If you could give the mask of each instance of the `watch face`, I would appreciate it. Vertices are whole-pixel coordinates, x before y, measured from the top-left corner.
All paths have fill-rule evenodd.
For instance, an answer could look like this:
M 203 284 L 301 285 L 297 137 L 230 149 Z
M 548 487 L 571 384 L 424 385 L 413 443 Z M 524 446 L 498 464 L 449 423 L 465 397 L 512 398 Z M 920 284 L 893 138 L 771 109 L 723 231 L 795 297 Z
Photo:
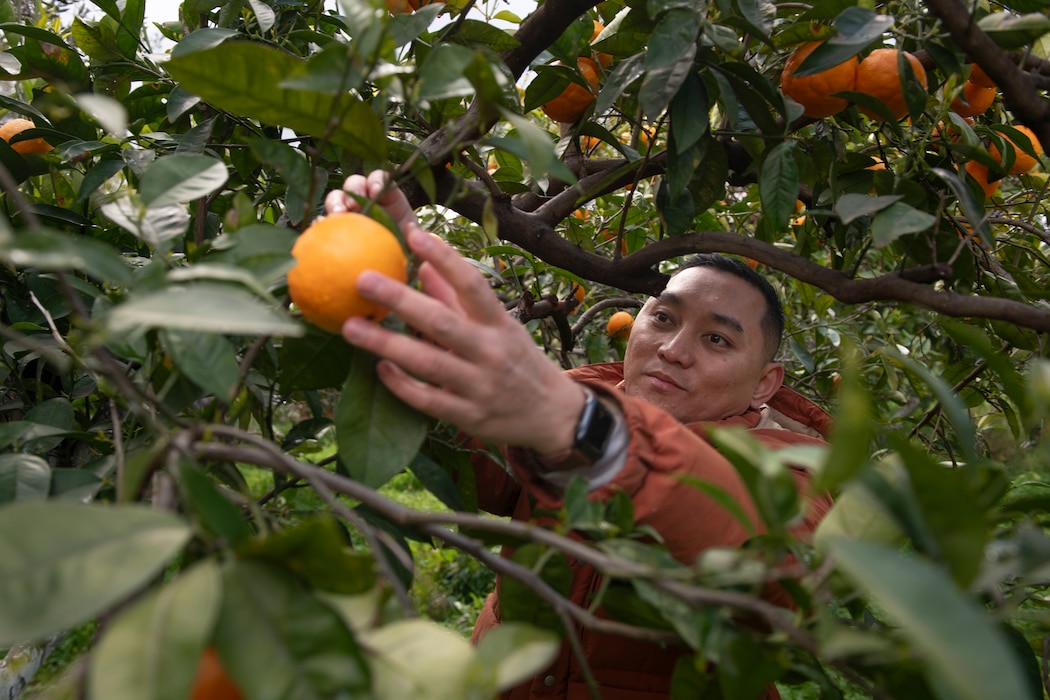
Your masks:
M 574 449 L 580 451 L 593 461 L 598 460 L 602 456 L 613 426 L 613 416 L 607 407 L 591 394 L 585 404 L 576 431 Z

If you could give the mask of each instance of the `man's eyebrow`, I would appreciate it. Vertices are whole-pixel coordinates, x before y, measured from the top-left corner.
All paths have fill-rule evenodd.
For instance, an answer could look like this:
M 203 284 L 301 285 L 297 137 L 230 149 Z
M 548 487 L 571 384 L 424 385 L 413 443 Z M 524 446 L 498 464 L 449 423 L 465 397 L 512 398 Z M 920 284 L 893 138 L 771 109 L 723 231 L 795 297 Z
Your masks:
M 718 313 L 711 313 L 711 318 L 718 323 L 727 327 L 739 333 L 743 334 L 745 331 L 744 327 L 740 320 L 734 316 Z M 684 303 L 682 296 L 674 292 L 663 291 L 657 298 L 661 301 L 682 307 Z

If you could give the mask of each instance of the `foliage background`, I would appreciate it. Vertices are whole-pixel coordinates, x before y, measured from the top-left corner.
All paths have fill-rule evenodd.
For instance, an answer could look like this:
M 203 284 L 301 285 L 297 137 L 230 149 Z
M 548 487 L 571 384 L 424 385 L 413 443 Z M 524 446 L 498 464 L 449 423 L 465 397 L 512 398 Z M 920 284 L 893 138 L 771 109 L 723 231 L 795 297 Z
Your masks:
M 615 574 L 605 600 L 626 634 L 684 643 L 695 653 L 673 681 L 689 697 L 748 698 L 772 680 L 795 697 L 1014 698 L 1043 696 L 1046 679 L 1046 412 L 1049 404 L 1046 173 L 1008 174 L 986 151 L 1023 123 L 1050 144 L 1047 5 L 1039 0 L 965 6 L 956 2 L 818 3 L 551 0 L 516 14 L 500 2 L 435 4 L 401 15 L 371 3 L 184 2 L 180 20 L 157 27 L 174 48 L 151 47 L 143 0 L 97 1 L 98 18 L 63 21 L 50 5 L 32 19 L 0 1 L 1 69 L 12 91 L 0 104 L 12 116 L 29 117 L 54 150 L 27 156 L 0 142 L 0 392 L 0 645 L 11 645 L 4 682 L 22 683 L 36 666 L 15 662 L 71 630 L 90 630 L 88 649 L 43 697 L 185 698 L 203 647 L 214 646 L 247 697 L 486 697 L 543 668 L 564 630 L 603 622 L 559 599 L 559 558 L 567 554 Z M 284 286 L 291 244 L 346 175 L 379 167 L 394 174 L 426 225 L 470 257 L 554 361 L 566 366 L 621 358 L 624 344 L 602 332 L 612 311 L 635 308 L 688 253 L 716 250 L 752 259 L 783 291 L 790 325 L 783 354 L 792 384 L 836 413 L 837 433 L 828 451 L 771 456 L 734 433 L 716 436 L 748 481 L 769 531 L 743 552 L 711 552 L 693 567 L 667 560 L 636 531 L 627 503 L 594 504 L 570 489 L 557 533 L 477 516 L 465 459 L 449 430 L 404 410 L 375 382 L 369 359 L 299 319 Z M 879 123 L 858 112 L 871 98 L 853 92 L 848 110 L 815 122 L 779 92 L 779 71 L 795 44 L 832 35 L 837 54 L 814 55 L 814 69 L 884 44 L 915 52 L 931 77 L 928 91 L 907 88 L 908 120 Z M 578 124 L 553 124 L 538 108 L 579 77 L 567 66 L 596 50 L 613 56 L 593 105 Z M 786 534 L 800 507 L 784 461 L 811 466 L 840 502 L 812 546 Z M 461 638 L 494 571 L 521 582 L 510 598 L 526 613 L 476 650 Z M 1000 84 L 997 102 L 971 126 L 949 111 L 975 60 Z M 795 614 L 770 608 L 756 594 L 776 573 L 767 561 L 794 553 Z M 1003 176 L 990 199 L 965 172 L 970 160 Z M 515 562 L 494 556 L 496 544 L 525 541 Z M 757 628 L 735 623 L 741 613 L 763 621 Z M 400 495 L 418 488 L 426 505 Z

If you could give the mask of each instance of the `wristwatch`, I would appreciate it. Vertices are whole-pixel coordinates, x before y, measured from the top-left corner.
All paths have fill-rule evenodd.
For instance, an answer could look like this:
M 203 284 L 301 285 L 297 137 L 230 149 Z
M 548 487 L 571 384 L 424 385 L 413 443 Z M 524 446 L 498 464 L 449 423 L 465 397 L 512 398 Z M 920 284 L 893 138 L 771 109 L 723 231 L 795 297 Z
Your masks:
M 603 456 L 615 424 L 614 416 L 611 410 L 599 400 L 593 391 L 586 389 L 587 397 L 576 426 L 572 448 L 568 452 L 539 458 L 540 462 L 547 471 L 564 470 L 587 466 L 593 464 Z

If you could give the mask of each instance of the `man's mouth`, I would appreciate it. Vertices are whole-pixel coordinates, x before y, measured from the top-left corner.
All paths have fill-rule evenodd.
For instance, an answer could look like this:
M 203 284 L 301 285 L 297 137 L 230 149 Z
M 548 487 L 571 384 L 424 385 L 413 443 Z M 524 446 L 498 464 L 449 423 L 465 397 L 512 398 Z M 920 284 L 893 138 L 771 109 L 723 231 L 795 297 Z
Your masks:
M 648 372 L 646 375 L 654 385 L 658 388 L 666 390 L 684 390 L 684 388 L 670 376 L 662 372 L 656 371 L 652 372 Z

